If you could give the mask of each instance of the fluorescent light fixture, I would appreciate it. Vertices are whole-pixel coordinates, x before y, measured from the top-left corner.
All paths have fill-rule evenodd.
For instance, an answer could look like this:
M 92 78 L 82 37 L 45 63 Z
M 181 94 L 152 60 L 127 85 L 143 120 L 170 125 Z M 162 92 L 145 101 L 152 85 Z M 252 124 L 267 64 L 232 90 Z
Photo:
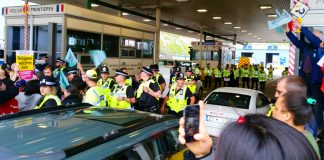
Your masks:
M 246 30 L 241 30 L 242 33 L 246 33 L 248 31 Z
M 273 7 L 270 5 L 262 5 L 261 4 L 260 9 L 264 10 L 267 9 L 271 9 Z
M 169 26 L 169 25 L 164 23 L 163 26 Z
M 91 3 L 91 7 L 98 7 L 100 5 L 93 3 Z
M 266 42 L 266 40 L 263 40 L 263 42 Z
M 260 38 L 256 38 L 260 40 L 263 38 L 258 37 Z
M 231 25 L 233 23 L 231 22 L 226 22 L 223 24 L 227 25 Z
M 215 20 L 219 20 L 223 18 L 220 17 L 211 17 Z
M 125 12 L 122 12 L 123 17 L 124 16 L 126 16 L 131 15 Z
M 259 37 L 255 35 L 251 37 L 256 38 Z
M 176 26 L 176 30 L 181 30 L 181 28 L 177 27 Z
M 148 22 L 152 21 L 149 19 L 143 19 L 143 21 Z
M 242 27 L 236 26 L 232 28 L 236 29 L 240 29 Z
M 175 0 L 178 2 L 188 2 L 190 0 Z
M 205 9 L 198 9 L 197 12 L 203 13 L 208 11 Z
M 278 16 L 275 14 L 268 14 L 267 16 L 271 18 L 276 18 Z
M 193 33 L 193 31 L 189 30 L 188 29 L 188 33 Z
M 253 35 L 253 33 L 248 33 L 248 35 Z

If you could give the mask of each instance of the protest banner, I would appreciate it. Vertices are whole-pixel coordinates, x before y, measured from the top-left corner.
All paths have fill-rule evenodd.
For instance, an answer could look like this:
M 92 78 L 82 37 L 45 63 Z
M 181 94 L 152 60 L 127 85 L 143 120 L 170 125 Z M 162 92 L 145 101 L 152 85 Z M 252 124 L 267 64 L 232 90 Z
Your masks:
M 26 50 L 17 50 L 16 53 L 16 62 L 18 66 L 18 74 L 20 79 L 22 79 L 29 80 L 33 78 L 34 72 L 34 51 Z

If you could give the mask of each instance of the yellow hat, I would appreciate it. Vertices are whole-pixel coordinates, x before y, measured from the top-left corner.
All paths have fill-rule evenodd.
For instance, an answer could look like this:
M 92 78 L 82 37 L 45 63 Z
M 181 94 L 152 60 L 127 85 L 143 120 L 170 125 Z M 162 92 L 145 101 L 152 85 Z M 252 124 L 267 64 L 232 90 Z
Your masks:
M 94 70 L 90 70 L 86 71 L 86 76 L 91 79 L 96 79 L 97 77 L 97 72 Z

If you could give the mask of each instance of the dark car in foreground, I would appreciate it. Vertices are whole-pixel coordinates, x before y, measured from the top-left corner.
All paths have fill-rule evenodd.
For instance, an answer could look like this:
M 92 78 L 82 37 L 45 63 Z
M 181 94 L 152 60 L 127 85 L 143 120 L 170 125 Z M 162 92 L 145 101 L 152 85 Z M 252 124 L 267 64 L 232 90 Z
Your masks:
M 105 108 L 88 108 L 88 106 L 75 106 L 67 108 L 58 107 L 29 111 L 0 117 L 0 159 L 53 159 L 90 160 L 103 159 L 124 160 L 129 159 L 133 160 L 142 159 L 148 160 L 153 159 L 157 160 L 162 159 L 183 159 L 183 152 L 187 149 L 178 142 L 178 119 L 173 117 L 129 110 L 117 110 Z

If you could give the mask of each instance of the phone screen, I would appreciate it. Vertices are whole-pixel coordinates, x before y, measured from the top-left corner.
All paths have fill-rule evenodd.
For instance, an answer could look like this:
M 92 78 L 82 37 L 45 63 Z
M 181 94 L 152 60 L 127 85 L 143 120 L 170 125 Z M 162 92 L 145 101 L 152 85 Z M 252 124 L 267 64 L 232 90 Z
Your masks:
M 195 140 L 193 136 L 198 133 L 199 133 L 199 121 L 200 109 L 199 105 L 190 105 L 186 107 L 184 111 L 185 123 L 185 136 L 186 142 L 191 142 L 195 141 Z

